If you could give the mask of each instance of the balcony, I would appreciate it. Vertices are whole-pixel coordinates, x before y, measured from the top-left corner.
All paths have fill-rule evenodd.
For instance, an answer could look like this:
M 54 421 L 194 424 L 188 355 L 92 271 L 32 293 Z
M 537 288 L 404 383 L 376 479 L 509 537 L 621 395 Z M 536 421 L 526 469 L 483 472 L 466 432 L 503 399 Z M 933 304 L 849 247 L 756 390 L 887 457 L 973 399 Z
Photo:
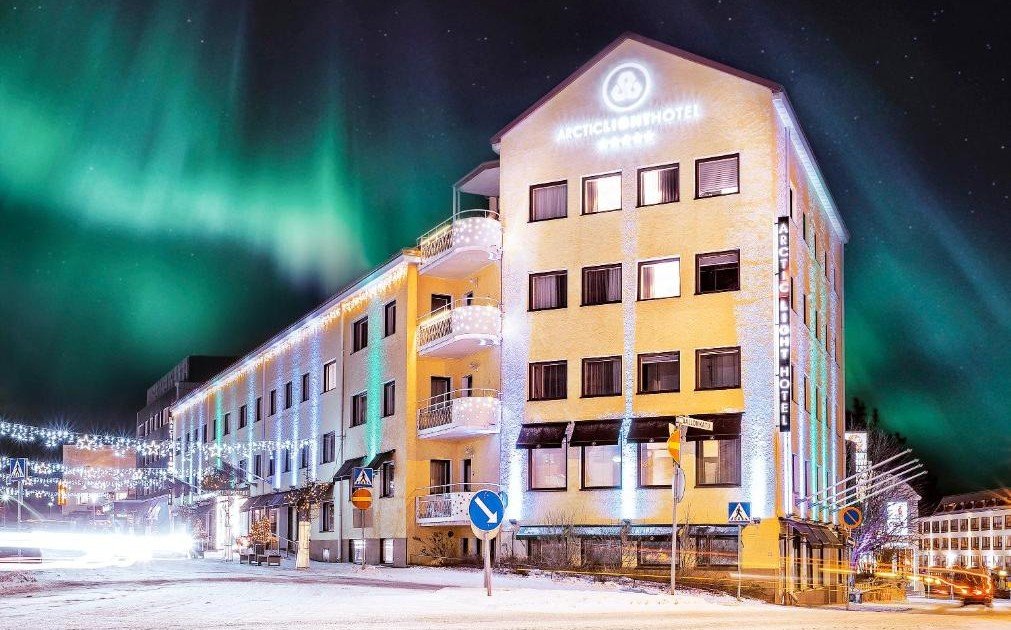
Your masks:
M 498 391 L 489 389 L 469 389 L 450 392 L 444 395 L 434 397 L 420 403 L 417 418 L 417 433 L 419 438 L 452 440 L 499 433 L 501 409 Z
M 421 237 L 418 242 L 422 260 L 419 271 L 436 277 L 451 279 L 461 279 L 469 277 L 490 263 L 500 258 L 502 245 L 502 229 L 497 212 L 490 210 L 468 210 L 459 212 Z
M 486 347 L 499 345 L 501 341 L 501 310 L 497 302 L 489 298 L 472 298 L 454 302 L 426 315 L 419 320 L 417 338 L 419 355 L 427 357 L 450 358 L 459 358 L 473 353 Z
M 423 526 L 442 526 L 465 525 L 470 523 L 468 512 L 470 500 L 477 491 L 484 489 L 490 489 L 497 492 L 499 486 L 495 484 L 467 483 L 463 484 L 450 484 L 442 486 L 434 486 L 420 489 L 421 495 L 416 497 L 416 522 Z

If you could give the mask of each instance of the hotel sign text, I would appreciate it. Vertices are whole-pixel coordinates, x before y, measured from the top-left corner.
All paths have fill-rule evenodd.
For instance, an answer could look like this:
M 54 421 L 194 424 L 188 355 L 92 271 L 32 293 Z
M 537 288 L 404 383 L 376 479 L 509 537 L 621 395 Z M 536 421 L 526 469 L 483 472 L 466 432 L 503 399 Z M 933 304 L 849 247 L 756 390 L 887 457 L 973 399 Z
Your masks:
M 791 349 L 790 302 L 791 294 L 789 265 L 790 261 L 789 217 L 780 217 L 777 224 L 776 235 L 776 254 L 778 266 L 777 279 L 777 322 L 776 329 L 778 364 L 777 388 L 778 392 L 778 417 L 780 432 L 789 432 L 791 428 L 791 394 L 792 388 Z

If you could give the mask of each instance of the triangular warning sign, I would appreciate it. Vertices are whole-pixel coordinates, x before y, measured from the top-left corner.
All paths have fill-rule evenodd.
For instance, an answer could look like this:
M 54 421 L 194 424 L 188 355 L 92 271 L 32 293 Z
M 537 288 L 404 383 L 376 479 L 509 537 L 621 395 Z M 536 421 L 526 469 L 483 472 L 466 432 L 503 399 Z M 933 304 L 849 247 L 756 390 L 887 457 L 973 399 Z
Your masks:
M 736 503 L 728 519 L 729 522 L 746 522 L 750 521 L 750 517 L 742 503 Z
M 372 481 L 371 477 L 368 472 L 368 469 L 363 468 L 359 470 L 359 474 L 354 483 L 355 487 L 372 487 Z

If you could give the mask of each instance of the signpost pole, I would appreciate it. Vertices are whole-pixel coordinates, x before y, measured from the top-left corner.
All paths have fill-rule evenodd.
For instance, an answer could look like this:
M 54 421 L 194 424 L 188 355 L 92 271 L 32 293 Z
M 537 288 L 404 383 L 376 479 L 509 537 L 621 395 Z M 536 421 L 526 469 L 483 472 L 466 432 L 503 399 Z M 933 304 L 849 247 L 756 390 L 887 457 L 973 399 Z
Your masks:
M 360 510 L 361 533 L 362 549 L 362 569 L 366 568 L 366 549 L 365 526 L 365 509 Z
M 19 481 L 18 488 L 18 496 L 17 517 L 17 521 L 20 528 L 22 521 L 22 506 L 24 498 L 24 480 Z
M 678 497 L 678 490 L 677 486 L 680 468 L 679 464 L 676 460 L 674 463 L 674 472 L 672 480 L 672 524 L 671 561 L 670 588 L 670 595 L 675 595 L 676 577 L 676 569 L 678 553 L 678 546 L 677 542 L 678 536 L 677 513 Z
M 738 528 L 737 562 L 737 572 L 738 576 L 737 585 L 737 599 L 741 600 L 742 577 L 741 550 L 743 539 L 742 535 L 743 531 L 743 525 L 739 525 Z
M 484 577 L 486 589 L 486 593 L 489 598 L 492 594 L 491 571 L 490 548 L 491 540 L 486 532 L 483 537 L 484 542 L 483 547 L 484 573 Z

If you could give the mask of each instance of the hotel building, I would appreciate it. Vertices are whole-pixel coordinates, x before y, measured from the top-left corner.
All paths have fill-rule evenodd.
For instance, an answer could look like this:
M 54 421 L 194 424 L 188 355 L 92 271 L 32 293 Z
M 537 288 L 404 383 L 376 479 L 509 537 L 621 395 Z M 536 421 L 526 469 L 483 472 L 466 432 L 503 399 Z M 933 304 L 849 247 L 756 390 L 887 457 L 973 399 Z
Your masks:
M 987 568 L 993 570 L 1011 570 L 1011 494 L 1005 489 L 944 496 L 933 513 L 918 519 L 920 567 L 930 567 Z
M 175 405 L 176 437 L 228 444 L 277 443 L 273 451 L 232 456 L 255 483 L 246 510 L 272 514 L 283 537 L 293 538 L 283 492 L 309 478 L 337 480 L 332 507 L 324 507 L 312 533 L 313 557 L 354 560 L 361 552 L 359 523 L 348 502 L 350 467 L 363 464 L 379 468 L 377 499 L 364 525 L 368 559 L 401 564 L 478 551 L 466 518 L 466 501 L 482 483 L 508 493 L 507 520 L 494 552 L 534 562 L 562 556 L 571 565 L 669 566 L 672 461 L 664 443 L 675 415 L 710 420 L 714 430 L 685 429 L 680 453 L 686 488 L 677 517 L 694 569 L 721 574 L 742 568 L 787 601 L 831 601 L 841 596 L 836 569 L 848 556 L 833 513 L 808 507 L 801 499 L 832 486 L 844 473 L 843 258 L 846 231 L 782 86 L 637 35 L 623 35 L 492 138 L 499 160 L 481 165 L 457 183 L 454 215 L 419 241 Z M 743 509 L 754 520 L 741 530 L 728 516 Z M 195 482 L 206 462 L 194 457 L 185 463 Z

